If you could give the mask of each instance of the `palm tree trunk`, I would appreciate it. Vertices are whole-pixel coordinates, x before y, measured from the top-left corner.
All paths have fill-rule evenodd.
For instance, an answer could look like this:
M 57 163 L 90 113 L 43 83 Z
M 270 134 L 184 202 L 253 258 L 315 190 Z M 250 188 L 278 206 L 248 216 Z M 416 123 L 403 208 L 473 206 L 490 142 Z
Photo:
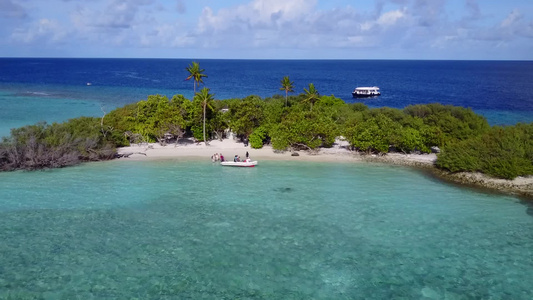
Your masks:
M 203 131 L 204 145 L 206 142 L 206 136 L 205 129 L 206 113 L 206 109 L 207 101 L 204 102 L 203 111 Z
M 286 105 L 287 107 L 288 99 L 287 101 L 288 97 L 288 92 L 286 89 Z

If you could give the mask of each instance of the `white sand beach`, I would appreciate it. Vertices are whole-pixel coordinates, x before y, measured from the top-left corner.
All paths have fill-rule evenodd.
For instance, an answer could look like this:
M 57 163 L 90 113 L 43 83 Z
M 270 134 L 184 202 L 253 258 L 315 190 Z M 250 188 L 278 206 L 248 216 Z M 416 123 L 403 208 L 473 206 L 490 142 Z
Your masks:
M 157 143 L 135 145 L 118 149 L 118 153 L 122 155 L 128 155 L 127 159 L 138 160 L 147 160 L 171 158 L 179 158 L 200 159 L 210 160 L 212 155 L 216 153 L 223 154 L 226 160 L 233 160 L 234 155 L 239 155 L 243 160 L 247 151 L 253 160 L 281 160 L 304 161 L 358 161 L 380 159 L 380 157 L 374 156 L 364 156 L 356 152 L 347 149 L 348 142 L 338 140 L 331 148 L 322 148 L 316 151 L 298 151 L 298 156 L 292 156 L 292 152 L 288 151 L 276 151 L 270 146 L 265 146 L 260 149 L 254 149 L 249 146 L 245 147 L 243 143 L 230 139 L 209 141 L 207 145 L 203 142 L 197 143 L 188 140 L 184 143 L 174 144 L 170 144 L 163 146 Z M 388 154 L 387 159 L 397 161 L 414 162 L 432 165 L 436 159 L 436 155 L 432 154 L 416 155 Z

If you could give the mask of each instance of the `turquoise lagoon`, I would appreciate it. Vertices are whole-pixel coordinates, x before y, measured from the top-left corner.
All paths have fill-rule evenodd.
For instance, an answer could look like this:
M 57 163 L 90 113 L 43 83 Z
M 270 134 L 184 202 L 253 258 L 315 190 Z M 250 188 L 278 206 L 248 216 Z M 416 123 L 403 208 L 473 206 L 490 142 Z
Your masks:
M 267 161 L 252 169 L 228 169 L 208 162 L 173 160 L 143 162 L 120 160 L 45 171 L 0 173 L 0 299 L 532 299 L 533 241 L 533 206 L 516 198 L 444 183 L 421 171 L 400 167 L 360 163 L 304 163 Z M 300 91 L 308 82 L 315 82 L 321 93 L 352 102 L 352 87 L 365 83 L 380 85 L 384 95 L 364 103 L 371 107 L 397 107 L 430 102 L 466 106 L 485 116 L 492 125 L 533 121 L 531 62 L 399 61 L 252 61 L 201 60 L 209 75 L 206 84 L 219 100 L 256 94 L 264 98 L 279 93 L 279 79 L 290 73 Z M 80 116 L 96 116 L 154 94 L 192 96 L 192 83 L 184 80 L 189 60 L 0 59 L 0 137 L 8 136 L 10 129 L 40 121 L 57 122 Z
M 0 299 L 345 299 L 531 299 L 533 291 L 530 281 L 533 268 L 533 209 L 517 198 L 446 184 L 421 171 L 407 168 L 365 163 L 261 162 L 257 168 L 241 169 L 223 168 L 210 162 L 177 160 L 145 161 L 118 160 L 47 171 L 0 173 Z

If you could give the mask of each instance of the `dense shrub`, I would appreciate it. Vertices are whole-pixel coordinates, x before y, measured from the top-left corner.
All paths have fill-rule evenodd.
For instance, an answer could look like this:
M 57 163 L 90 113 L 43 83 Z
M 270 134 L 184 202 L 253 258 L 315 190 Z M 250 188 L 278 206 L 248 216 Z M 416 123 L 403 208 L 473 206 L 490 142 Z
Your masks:
M 421 119 L 423 123 L 431 127 L 438 127 L 443 136 L 442 139 L 443 145 L 449 142 L 453 142 L 459 140 L 465 140 L 472 137 L 480 135 L 487 131 L 491 127 L 483 116 L 475 114 L 472 109 L 448 105 L 444 105 L 437 103 L 432 104 L 408 106 L 403 110 L 405 114 Z
M 437 162 L 438 166 L 453 172 L 466 171 L 479 171 L 493 176 L 507 179 L 511 179 L 520 176 L 533 174 L 533 124 L 518 124 L 514 126 L 502 127 L 494 127 L 481 136 L 447 145 L 439 156 Z
M 368 118 L 364 121 L 356 124 L 350 130 L 346 130 L 346 138 L 352 146 L 361 151 L 368 152 L 388 152 L 390 146 L 395 138 L 399 129 L 400 129 L 397 123 L 396 123 L 384 114 L 376 114 L 375 116 Z
M 337 127 L 334 121 L 326 115 L 321 114 L 316 111 L 298 110 L 295 109 L 290 111 L 287 115 L 283 117 L 281 123 L 272 125 L 270 133 L 273 148 L 277 150 L 285 150 L 290 147 L 297 149 L 314 149 L 320 146 L 329 147 L 334 143 L 335 139 L 338 135 Z
M 55 123 L 51 125 L 40 123 L 11 130 L 10 137 L 4 138 L 0 144 L 0 170 L 7 171 L 22 169 L 30 169 L 53 168 L 74 165 L 84 161 L 92 161 L 110 159 L 114 157 L 116 153 L 114 146 L 106 140 L 99 119 L 82 117 L 59 124 Z
M 253 133 L 250 135 L 249 140 L 251 148 L 257 149 L 262 148 L 267 138 L 267 132 L 264 127 L 260 127 L 255 129 Z

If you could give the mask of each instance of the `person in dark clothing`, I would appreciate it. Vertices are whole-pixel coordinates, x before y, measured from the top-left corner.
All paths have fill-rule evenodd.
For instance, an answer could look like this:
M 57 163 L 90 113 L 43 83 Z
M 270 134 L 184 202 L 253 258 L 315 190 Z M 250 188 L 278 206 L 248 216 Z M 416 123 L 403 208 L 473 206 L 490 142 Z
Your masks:
M 246 159 L 250 158 L 249 157 L 249 154 L 247 150 L 246 155 Z

